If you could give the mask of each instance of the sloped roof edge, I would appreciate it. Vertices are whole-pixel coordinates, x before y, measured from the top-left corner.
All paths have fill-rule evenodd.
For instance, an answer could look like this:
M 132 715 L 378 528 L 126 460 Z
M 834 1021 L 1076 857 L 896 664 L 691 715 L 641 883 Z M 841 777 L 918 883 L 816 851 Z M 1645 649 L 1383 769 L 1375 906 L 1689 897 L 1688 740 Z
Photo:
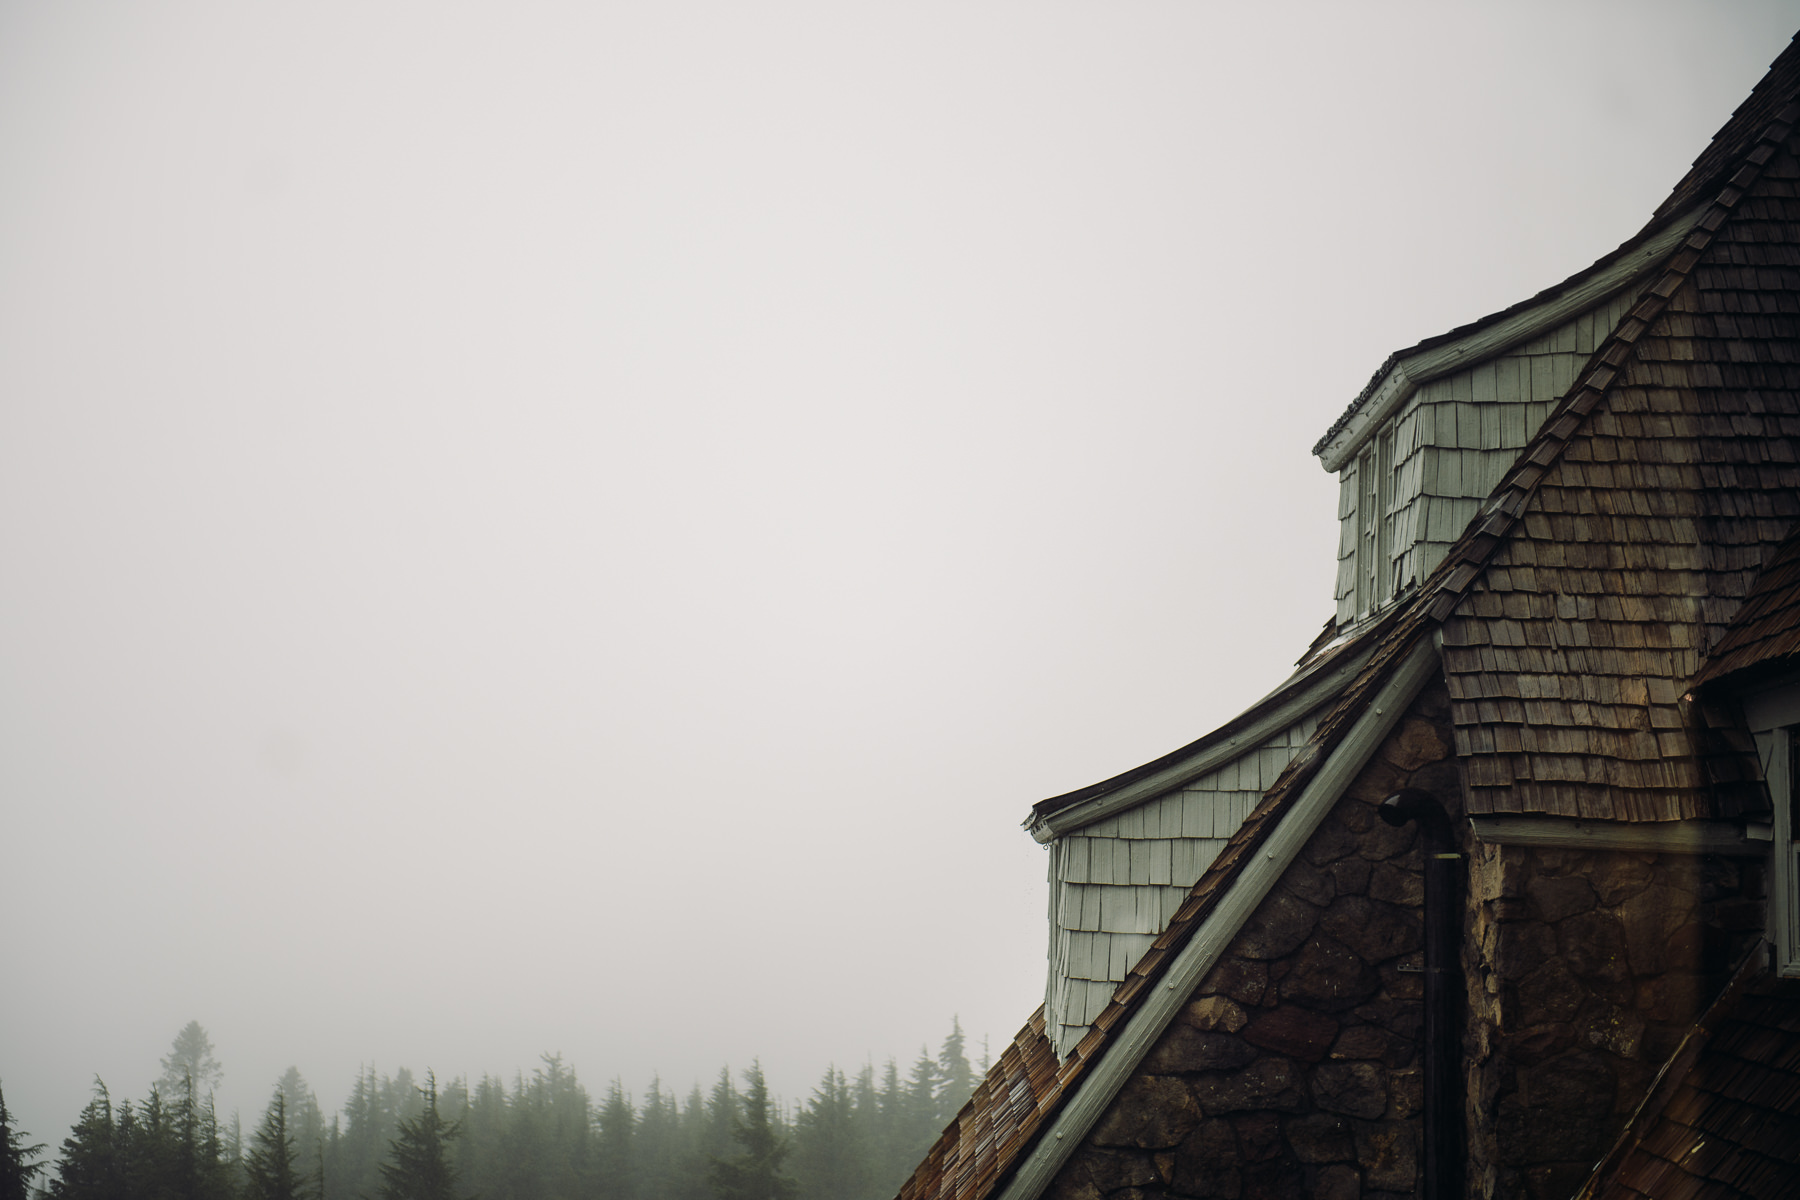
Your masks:
M 1041 843 L 1111 815 L 1196 778 L 1257 746 L 1276 730 L 1290 725 L 1329 701 L 1363 667 L 1387 622 L 1382 622 L 1314 658 L 1282 684 L 1234 718 L 1200 738 L 1158 758 L 1087 787 L 1037 802 L 1023 824 Z
M 1080 1085 L 1059 1107 L 1052 1122 L 1039 1132 L 999 1196 L 1000 1200 L 1036 1200 L 1092 1127 L 1248 918 L 1288 868 L 1344 790 L 1397 723 L 1413 699 L 1437 673 L 1439 655 L 1430 638 L 1420 638 L 1291 804 L 1283 805 L 1277 824 L 1251 839 L 1258 854 L 1237 856 L 1208 891 L 1204 875 L 1184 908 L 1199 899 L 1200 906 L 1176 938 L 1186 937 L 1179 951 L 1168 958 L 1171 936 L 1182 922 L 1181 912 L 1134 972 L 1149 963 L 1148 973 L 1135 976 L 1144 998 L 1107 1040 L 1104 1055 L 1072 1056 L 1067 1080 Z M 1108 1011 L 1122 1010 L 1116 997 Z
M 1677 216 L 1656 221 L 1620 247 L 1587 268 L 1517 304 L 1391 354 L 1351 404 L 1312 448 L 1325 470 L 1335 472 L 1359 449 L 1372 429 L 1403 404 L 1421 384 L 1491 358 L 1568 322 L 1658 270 L 1663 260 L 1677 248 L 1709 206 L 1700 204 Z
M 1696 1064 L 1723 1017 L 1730 1012 L 1751 982 L 1768 971 L 1770 945 L 1758 940 L 1705 1011 L 1692 1024 L 1668 1060 L 1664 1063 L 1610 1151 L 1597 1163 L 1585 1184 L 1572 1200 L 1594 1200 L 1603 1193 Z

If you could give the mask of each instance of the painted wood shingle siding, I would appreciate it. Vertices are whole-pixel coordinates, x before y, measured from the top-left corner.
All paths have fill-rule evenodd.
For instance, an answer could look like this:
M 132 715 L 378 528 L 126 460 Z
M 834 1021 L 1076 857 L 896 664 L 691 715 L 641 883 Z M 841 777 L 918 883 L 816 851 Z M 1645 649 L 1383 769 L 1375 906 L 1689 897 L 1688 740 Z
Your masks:
M 1384 495 L 1381 517 L 1388 527 L 1386 562 L 1379 564 L 1387 582 L 1376 602 L 1381 603 L 1429 574 L 1472 519 L 1482 500 L 1489 494 L 1574 381 L 1575 374 L 1637 299 L 1629 291 L 1509 352 L 1420 385 L 1392 421 L 1391 475 L 1384 490 L 1357 476 L 1375 456 L 1358 454 L 1340 472 L 1340 542 L 1336 594 L 1338 623 L 1341 628 L 1372 611 L 1365 567 L 1359 591 L 1358 547 L 1370 544 L 1358 515 L 1368 511 L 1368 496 Z
M 1168 924 L 1177 907 L 1314 728 L 1308 718 L 1276 734 L 1256 748 L 1181 787 L 1054 840 L 1049 848 L 1051 947 L 1046 1003 L 1046 1029 L 1060 1056 L 1066 1056 L 1110 998 L 1118 983 Z

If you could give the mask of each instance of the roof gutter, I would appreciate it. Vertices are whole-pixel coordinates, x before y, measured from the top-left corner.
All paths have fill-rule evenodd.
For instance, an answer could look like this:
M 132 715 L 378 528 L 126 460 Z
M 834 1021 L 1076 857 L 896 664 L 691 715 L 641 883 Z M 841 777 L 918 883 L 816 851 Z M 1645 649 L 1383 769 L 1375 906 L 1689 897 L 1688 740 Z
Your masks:
M 996 1200 L 1037 1200 L 1108 1107 L 1138 1065 L 1318 827 L 1325 816 L 1425 686 L 1438 673 L 1440 657 L 1432 637 L 1421 637 L 1335 748 L 1256 852 L 1251 854 L 1212 912 L 1205 918 L 1077 1086 L 1051 1123 L 1039 1132 L 1029 1155 L 1020 1162 Z

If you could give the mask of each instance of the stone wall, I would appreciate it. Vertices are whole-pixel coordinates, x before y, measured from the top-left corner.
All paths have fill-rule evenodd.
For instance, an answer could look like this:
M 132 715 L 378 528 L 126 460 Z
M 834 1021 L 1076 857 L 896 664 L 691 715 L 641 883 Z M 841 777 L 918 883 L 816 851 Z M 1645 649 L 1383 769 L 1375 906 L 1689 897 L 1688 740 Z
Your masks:
M 1764 903 L 1761 862 L 1714 858 L 1484 845 L 1473 849 L 1470 865 L 1471 906 L 1464 951 L 1469 980 L 1468 1081 L 1472 1194 L 1556 1200 L 1572 1195 L 1614 1141 L 1659 1068 L 1763 927 Z
M 1425 693 L 1333 809 L 1062 1172 L 1048 1194 L 1054 1200 L 1148 1200 L 1152 1197 L 1235 1200 L 1393 1200 L 1419 1194 L 1423 1090 L 1419 1049 L 1422 1025 L 1423 861 L 1416 824 L 1393 828 L 1378 820 L 1375 805 L 1402 787 L 1422 788 L 1440 797 L 1461 829 L 1460 789 L 1452 762 L 1447 696 L 1438 685 Z

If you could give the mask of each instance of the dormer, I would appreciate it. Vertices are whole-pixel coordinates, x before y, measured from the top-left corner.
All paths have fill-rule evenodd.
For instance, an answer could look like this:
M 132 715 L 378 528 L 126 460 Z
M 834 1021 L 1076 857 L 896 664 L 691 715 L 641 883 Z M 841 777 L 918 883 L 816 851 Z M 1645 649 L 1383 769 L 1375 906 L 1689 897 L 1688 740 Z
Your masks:
M 1583 365 L 1636 301 L 1642 282 L 1688 234 L 1699 213 L 1692 211 L 1639 238 L 1572 278 L 1517 306 L 1393 354 L 1313 450 L 1326 470 L 1338 474 L 1340 484 L 1335 628 L 1341 633 L 1366 623 L 1427 576 L 1571 386 Z

